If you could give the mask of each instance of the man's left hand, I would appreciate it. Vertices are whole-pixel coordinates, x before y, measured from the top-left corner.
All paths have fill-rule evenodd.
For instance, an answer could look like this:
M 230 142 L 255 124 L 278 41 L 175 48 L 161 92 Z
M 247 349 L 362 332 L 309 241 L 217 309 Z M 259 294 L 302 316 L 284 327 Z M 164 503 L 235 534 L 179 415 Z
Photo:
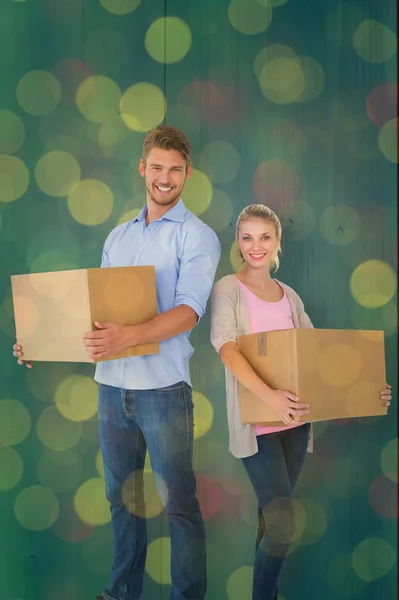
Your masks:
M 124 325 L 112 322 L 94 322 L 98 330 L 91 332 L 86 332 L 83 338 L 83 342 L 89 355 L 89 359 L 99 360 L 122 352 L 135 343 L 132 340 L 132 326 Z

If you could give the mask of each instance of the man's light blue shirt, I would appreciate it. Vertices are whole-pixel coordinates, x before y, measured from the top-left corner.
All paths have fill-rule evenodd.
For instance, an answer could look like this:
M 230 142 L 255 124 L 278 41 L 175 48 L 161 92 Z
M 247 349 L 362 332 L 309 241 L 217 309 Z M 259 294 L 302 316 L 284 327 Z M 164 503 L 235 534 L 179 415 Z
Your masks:
M 109 235 L 105 242 L 101 267 L 140 266 L 155 265 L 157 296 L 159 314 L 181 305 L 187 305 L 195 311 L 199 318 L 203 316 L 213 283 L 217 266 L 220 258 L 220 243 L 214 231 L 194 215 L 180 201 L 164 215 L 146 226 L 147 207 L 145 205 L 136 218 L 115 228 Z M 191 385 L 189 370 L 189 360 L 193 352 L 189 339 L 189 331 L 160 343 L 160 354 L 156 355 L 141 356 L 102 362 L 97 365 L 95 377 L 97 382 L 125 389 L 152 389 L 165 387 L 183 380 Z

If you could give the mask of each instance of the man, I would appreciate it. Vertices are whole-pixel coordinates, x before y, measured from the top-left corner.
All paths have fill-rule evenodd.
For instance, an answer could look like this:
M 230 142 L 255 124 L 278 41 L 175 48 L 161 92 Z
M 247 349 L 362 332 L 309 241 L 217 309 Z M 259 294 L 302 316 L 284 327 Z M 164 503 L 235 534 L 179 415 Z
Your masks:
M 169 520 L 171 547 L 172 600 L 204 600 L 206 589 L 206 555 L 204 526 L 196 494 L 196 482 L 192 466 L 193 440 L 193 408 L 189 370 L 189 359 L 193 351 L 189 341 L 189 333 L 204 313 L 220 255 L 220 244 L 214 232 L 186 209 L 180 197 L 186 180 L 191 174 L 191 147 L 185 136 L 172 126 L 160 125 L 146 135 L 139 169 L 147 188 L 147 203 L 136 218 L 114 229 L 105 242 L 101 267 L 155 265 L 159 314 L 151 320 L 140 325 L 128 326 L 115 323 L 96 323 L 97 331 L 85 333 L 84 343 L 91 358 L 99 359 L 116 354 L 133 345 L 160 341 L 160 354 L 101 362 L 97 365 L 95 378 L 99 384 L 99 428 L 105 475 L 106 492 L 111 508 L 114 543 L 114 557 L 110 585 L 96 600 L 141 600 L 147 545 L 146 523 L 144 518 L 143 475 L 145 457 L 148 450 L 159 493 Z M 15 344 L 14 353 L 22 364 L 22 348 Z

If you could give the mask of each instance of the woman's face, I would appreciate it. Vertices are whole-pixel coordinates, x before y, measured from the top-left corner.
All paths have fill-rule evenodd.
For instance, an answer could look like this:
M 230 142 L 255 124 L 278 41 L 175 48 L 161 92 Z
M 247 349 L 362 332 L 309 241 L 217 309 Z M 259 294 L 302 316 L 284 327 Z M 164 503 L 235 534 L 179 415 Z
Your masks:
M 245 261 L 249 266 L 257 268 L 262 267 L 270 267 L 270 261 L 275 257 L 280 240 L 277 238 L 274 224 L 261 218 L 252 218 L 241 223 L 238 234 L 237 242 Z

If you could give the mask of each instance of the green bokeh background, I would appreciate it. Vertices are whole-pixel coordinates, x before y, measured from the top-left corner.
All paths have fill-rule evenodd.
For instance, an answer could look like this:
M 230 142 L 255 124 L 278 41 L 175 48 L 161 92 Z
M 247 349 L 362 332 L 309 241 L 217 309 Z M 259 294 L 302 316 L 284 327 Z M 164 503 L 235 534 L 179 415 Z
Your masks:
M 314 455 L 309 455 L 298 488 L 300 533 L 283 570 L 280 598 L 363 600 L 397 597 L 397 295 L 396 290 L 397 252 L 396 110 L 397 96 L 396 6 L 393 0 L 376 1 L 294 0 L 204 0 L 136 0 L 3 0 L 0 10 L 0 154 L 17 156 L 29 170 L 29 186 L 17 199 L 24 176 L 12 173 L 9 160 L 0 156 L 0 416 L 0 600 L 84 600 L 95 597 L 105 586 L 112 553 L 111 524 L 90 527 L 77 516 L 72 499 L 84 481 L 100 477 L 96 464 L 98 445 L 96 415 L 76 426 L 78 441 L 68 450 L 52 454 L 37 435 L 43 412 L 53 405 L 61 383 L 73 374 L 92 378 L 92 365 L 36 364 L 31 372 L 17 366 L 10 350 L 15 336 L 10 285 L 10 274 L 98 266 L 105 237 L 126 213 L 142 206 L 144 186 L 136 170 L 145 133 L 126 127 L 115 104 L 101 122 L 90 122 L 76 107 L 76 89 L 86 77 L 103 75 L 113 80 L 122 93 L 141 81 L 158 87 L 167 99 L 166 122 L 181 128 L 192 141 L 194 167 L 206 174 L 213 187 L 211 204 L 204 206 L 205 186 L 198 180 L 183 197 L 192 210 L 217 231 L 223 248 L 217 278 L 233 271 L 230 254 L 238 212 L 249 203 L 262 201 L 276 209 L 283 222 L 283 250 L 279 278 L 298 290 L 316 327 L 385 329 L 388 382 L 392 382 L 394 399 L 388 416 L 317 424 Z M 228 454 L 223 369 L 209 342 L 209 313 L 190 337 L 196 350 L 190 367 L 195 390 L 209 401 L 196 397 L 196 422 L 209 430 L 196 440 L 195 463 L 207 529 L 209 565 L 209 600 L 249 600 L 257 505 L 240 463 Z M 67 197 L 46 195 L 34 174 L 40 157 L 57 149 L 70 154 L 80 163 L 81 179 L 95 179 L 107 185 L 113 198 L 111 214 L 96 226 L 78 222 L 68 208 Z M 168 565 L 168 553 L 155 544 L 145 581 L 145 600 L 170 597 L 170 584 L 155 582 Z M 363 294 L 352 296 L 350 282 L 354 270 L 367 261 L 381 261 L 359 276 L 360 285 L 372 284 L 381 295 L 372 308 Z M 176 17 L 184 23 L 177 31 L 168 29 L 159 43 L 164 21 L 146 45 L 146 33 L 155 21 L 162 17 Z M 33 70 L 51 73 L 60 85 L 50 88 L 33 76 L 33 87 L 26 93 L 20 80 Z M 159 515 L 149 519 L 150 542 L 168 536 L 167 520 Z M 94 194 L 85 205 L 83 220 L 91 223 L 103 200 Z M 44 485 L 44 499 L 24 502 L 24 489 Z M 57 498 L 61 510 L 51 516 L 44 500 Z M 149 102 L 143 98 L 132 107 L 136 117 Z M 102 96 L 94 94 L 94 109 L 103 107 Z M 180 59 L 165 65 L 163 56 Z

